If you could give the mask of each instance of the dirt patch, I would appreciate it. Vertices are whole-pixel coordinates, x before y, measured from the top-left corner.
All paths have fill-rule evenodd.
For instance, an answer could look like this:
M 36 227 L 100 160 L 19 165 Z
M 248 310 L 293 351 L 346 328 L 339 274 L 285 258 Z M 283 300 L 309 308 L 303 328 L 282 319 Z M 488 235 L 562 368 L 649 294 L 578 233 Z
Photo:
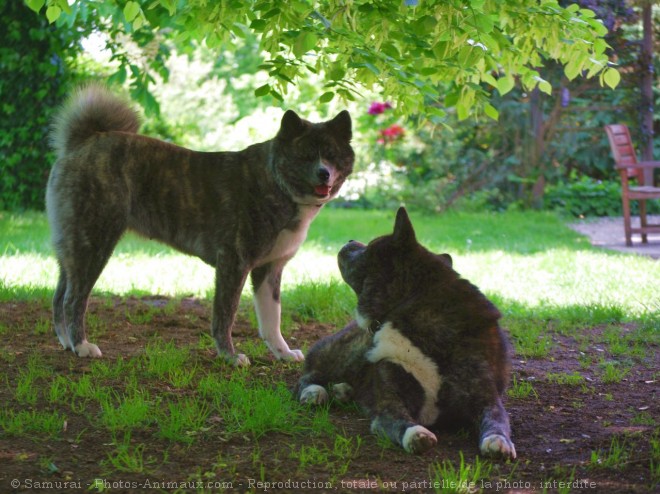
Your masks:
M 187 444 L 156 438 L 148 429 L 133 434 L 135 444 L 145 444 L 143 472 L 129 473 L 109 467 L 107 461 L 111 443 L 118 441 L 104 430 L 91 427 L 90 410 L 61 409 L 66 416 L 66 429 L 48 439 L 28 434 L 10 435 L 0 429 L 0 492 L 70 492 L 86 490 L 113 492 L 261 492 L 265 491 L 328 492 L 393 492 L 452 491 L 451 479 L 436 472 L 436 466 L 449 462 L 458 469 L 462 454 L 466 465 L 476 465 L 477 439 L 468 432 L 439 433 L 439 446 L 418 457 L 387 446 L 369 433 L 369 422 L 354 407 L 332 406 L 329 413 L 332 423 L 351 443 L 342 454 L 331 435 L 315 437 L 298 434 L 268 433 L 258 438 L 248 434 L 227 436 L 223 428 L 224 418 L 212 415 L 202 436 Z M 473 490 L 508 492 L 652 492 L 657 486 L 657 451 L 651 451 L 659 438 L 657 397 L 660 360 L 656 345 L 647 345 L 633 357 L 612 354 L 604 341 L 602 328 L 589 328 L 580 332 L 580 340 L 554 333 L 551 354 L 542 360 L 514 359 L 515 382 L 532 389 L 527 396 L 507 398 L 518 459 L 510 463 L 491 462 L 491 471 L 480 477 Z M 198 344 L 208 331 L 210 310 L 207 303 L 194 299 L 171 301 L 162 297 L 93 299 L 90 305 L 92 335 L 95 321 L 102 321 L 104 330 L 91 339 L 100 346 L 108 363 L 142 354 L 147 343 L 160 339 L 191 347 L 191 363 L 229 375 L 233 369 L 217 365 L 211 346 Z M 47 410 L 51 405 L 42 397 L 33 405 L 15 403 L 21 372 L 36 355 L 54 375 L 79 376 L 89 370 L 90 362 L 63 351 L 50 329 L 50 304 L 38 301 L 0 303 L 0 330 L 4 333 L 1 353 L 2 383 L 0 398 L 3 410 Z M 275 361 L 268 356 L 254 359 L 250 378 L 286 383 L 291 389 L 300 375 L 300 366 Z M 301 323 L 287 338 L 304 348 L 336 329 L 318 323 Z M 305 446 L 322 445 L 338 453 L 324 464 L 311 461 L 304 465 L 290 453 Z M 234 335 L 239 347 L 248 347 L 258 336 L 242 311 Z M 610 361 L 626 368 L 621 382 L 606 382 L 602 363 Z M 612 445 L 622 450 L 619 461 L 611 461 Z M 636 331 L 635 326 L 621 326 L 622 335 Z M 178 392 L 163 384 L 162 393 Z

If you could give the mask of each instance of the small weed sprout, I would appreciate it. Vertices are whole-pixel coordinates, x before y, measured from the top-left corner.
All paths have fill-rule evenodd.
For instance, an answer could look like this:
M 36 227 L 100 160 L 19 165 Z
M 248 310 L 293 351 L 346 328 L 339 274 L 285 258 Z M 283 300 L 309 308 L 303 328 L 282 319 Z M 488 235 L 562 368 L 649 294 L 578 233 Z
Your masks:
M 549 382 L 554 383 L 561 385 L 574 386 L 581 386 L 584 382 L 584 377 L 576 371 L 570 374 L 566 373 L 547 373 L 546 376 Z
M 632 446 L 628 444 L 625 438 L 620 441 L 618 437 L 614 437 L 611 442 L 609 449 L 606 451 L 602 450 L 592 451 L 590 461 L 591 468 L 604 468 L 618 470 L 622 469 L 629 460 L 633 453 Z
M 616 384 L 621 382 L 630 372 L 631 368 L 622 366 L 619 362 L 610 361 L 602 364 L 602 371 L 601 378 L 604 384 Z
M 512 385 L 507 391 L 508 396 L 515 399 L 525 399 L 531 396 L 538 400 L 539 397 L 531 382 L 523 380 L 518 380 L 514 374 Z
M 466 464 L 462 451 L 460 453 L 460 462 L 457 469 L 450 460 L 445 460 L 441 463 L 434 464 L 431 468 L 431 476 L 437 485 L 456 485 L 456 492 L 463 493 L 468 493 L 477 492 L 479 483 L 483 478 L 489 478 L 492 470 L 492 464 L 477 457 L 473 464 Z M 440 493 L 440 490 L 435 491 Z

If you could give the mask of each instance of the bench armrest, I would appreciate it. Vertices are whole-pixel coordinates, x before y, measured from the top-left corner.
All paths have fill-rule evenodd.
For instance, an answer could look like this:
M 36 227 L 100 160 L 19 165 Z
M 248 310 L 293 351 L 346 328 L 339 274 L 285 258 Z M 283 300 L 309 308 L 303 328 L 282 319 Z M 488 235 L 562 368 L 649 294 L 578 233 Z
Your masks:
M 625 165 L 616 165 L 616 169 L 649 169 L 660 168 L 660 161 L 642 161 L 635 164 Z

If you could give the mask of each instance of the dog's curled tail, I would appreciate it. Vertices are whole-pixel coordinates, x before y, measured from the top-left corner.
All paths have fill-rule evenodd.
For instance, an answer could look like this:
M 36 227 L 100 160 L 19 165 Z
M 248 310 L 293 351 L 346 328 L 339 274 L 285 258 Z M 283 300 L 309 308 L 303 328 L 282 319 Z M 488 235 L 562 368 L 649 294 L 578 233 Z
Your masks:
M 136 133 L 139 127 L 139 120 L 137 112 L 126 102 L 101 85 L 88 85 L 77 90 L 57 113 L 53 122 L 51 136 L 51 144 L 57 153 L 58 158 L 61 158 L 80 146 L 95 133 L 113 131 Z

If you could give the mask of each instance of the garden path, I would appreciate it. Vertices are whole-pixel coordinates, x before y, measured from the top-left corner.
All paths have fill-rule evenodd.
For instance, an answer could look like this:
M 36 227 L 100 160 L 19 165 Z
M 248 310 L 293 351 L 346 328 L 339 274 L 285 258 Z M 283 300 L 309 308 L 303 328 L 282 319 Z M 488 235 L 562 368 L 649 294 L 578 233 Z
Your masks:
M 656 259 L 660 259 L 660 234 L 652 234 L 648 235 L 648 244 L 642 244 L 640 235 L 634 234 L 632 238 L 633 242 L 633 246 L 628 248 L 625 244 L 625 238 L 622 217 L 609 217 L 593 220 L 587 220 L 568 225 L 577 232 L 589 237 L 592 245 L 607 249 L 648 256 Z M 660 224 L 660 216 L 648 216 L 649 223 Z M 639 218 L 633 218 L 633 227 L 639 224 Z

